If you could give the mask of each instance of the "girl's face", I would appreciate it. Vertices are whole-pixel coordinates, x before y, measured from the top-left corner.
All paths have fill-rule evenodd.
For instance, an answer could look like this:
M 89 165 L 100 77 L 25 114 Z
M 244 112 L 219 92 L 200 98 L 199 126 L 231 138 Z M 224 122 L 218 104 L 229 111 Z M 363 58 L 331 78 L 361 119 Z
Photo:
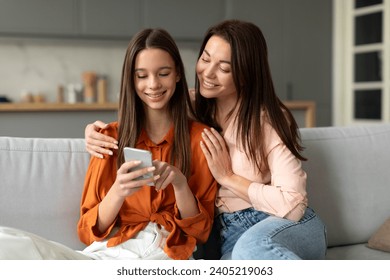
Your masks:
M 200 92 L 203 97 L 208 98 L 228 99 L 237 97 L 237 92 L 235 87 L 231 70 L 231 49 L 228 42 L 220 37 L 216 36 L 212 36 L 208 41 L 196 65 L 196 70 L 200 85 Z
M 180 80 L 180 76 L 177 73 L 175 64 L 169 53 L 163 50 L 150 48 L 151 49 L 145 49 L 139 52 L 136 58 L 135 65 L 135 87 L 137 94 L 143 102 L 147 108 L 154 110 L 164 110 L 166 109 L 170 99 L 174 93 L 176 87 L 176 83 Z

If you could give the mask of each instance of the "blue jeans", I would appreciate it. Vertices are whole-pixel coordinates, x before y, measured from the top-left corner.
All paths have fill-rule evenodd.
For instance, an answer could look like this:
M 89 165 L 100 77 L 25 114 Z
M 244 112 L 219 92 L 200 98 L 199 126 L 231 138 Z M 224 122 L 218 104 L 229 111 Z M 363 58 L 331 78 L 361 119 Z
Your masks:
M 220 236 L 222 259 L 269 260 L 324 259 L 327 247 L 326 233 L 326 229 L 323 223 L 311 208 L 307 208 L 305 213 L 301 220 L 298 222 L 271 216 L 263 212 L 250 208 L 231 213 L 224 213 L 219 215 L 215 220 L 215 225 Z

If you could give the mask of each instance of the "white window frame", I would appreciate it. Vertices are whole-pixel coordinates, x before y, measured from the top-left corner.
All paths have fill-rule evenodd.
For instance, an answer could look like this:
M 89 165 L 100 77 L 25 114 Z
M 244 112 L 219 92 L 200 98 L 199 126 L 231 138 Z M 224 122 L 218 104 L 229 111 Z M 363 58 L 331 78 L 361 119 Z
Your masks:
M 390 0 L 383 0 L 382 4 L 361 8 L 355 10 L 354 6 L 355 0 L 333 0 L 333 74 L 332 105 L 333 109 L 332 118 L 332 125 L 339 126 L 356 125 L 386 122 L 390 122 Z M 383 42 L 381 43 L 354 47 L 354 17 L 360 15 L 374 12 L 383 10 Z M 355 83 L 353 79 L 354 68 L 354 54 L 360 52 L 373 51 L 381 49 L 382 55 L 382 72 L 383 81 L 379 82 Z M 382 93 L 382 120 L 358 120 L 353 118 L 354 94 L 354 89 L 381 89 Z

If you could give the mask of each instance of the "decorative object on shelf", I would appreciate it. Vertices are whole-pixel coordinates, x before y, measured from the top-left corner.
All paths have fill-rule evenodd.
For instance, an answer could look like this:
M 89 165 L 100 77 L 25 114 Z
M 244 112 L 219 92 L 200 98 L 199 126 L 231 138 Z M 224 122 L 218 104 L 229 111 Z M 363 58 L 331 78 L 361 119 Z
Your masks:
M 57 103 L 63 103 L 65 101 L 64 94 L 64 86 L 60 84 L 59 86 L 58 84 L 57 91 Z
M 32 103 L 33 101 L 33 96 L 31 92 L 24 90 L 23 92 L 22 90 L 21 97 L 21 102 L 26 103 Z
M 46 102 L 46 99 L 44 94 L 40 92 L 38 93 L 33 95 L 33 99 L 34 103 L 42 103 Z
M 87 71 L 82 73 L 82 78 L 84 85 L 84 102 L 87 103 L 91 103 L 95 102 L 96 88 L 97 75 L 96 72 L 91 71 Z
M 12 101 L 6 96 L 0 96 L 0 103 L 9 103 Z
M 68 103 L 74 104 L 82 101 L 82 95 L 81 97 L 82 89 L 82 85 L 80 84 L 68 84 L 67 87 Z
M 97 82 L 97 101 L 98 103 L 103 104 L 107 102 L 107 76 L 103 75 L 100 75 Z

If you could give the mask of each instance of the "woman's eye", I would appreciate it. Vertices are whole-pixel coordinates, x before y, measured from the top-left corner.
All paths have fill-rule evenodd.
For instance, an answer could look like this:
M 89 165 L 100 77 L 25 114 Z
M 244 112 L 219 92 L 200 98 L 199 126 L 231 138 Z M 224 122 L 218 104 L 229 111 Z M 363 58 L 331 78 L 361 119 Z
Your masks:
M 138 75 L 137 78 L 139 79 L 143 79 L 147 77 L 148 76 L 142 76 Z
M 203 57 L 202 58 L 201 57 L 202 61 L 207 63 L 208 61 L 209 63 L 209 59 L 207 59 Z
M 225 73 L 227 73 L 231 71 L 228 69 L 220 68 L 221 71 Z
M 160 76 L 165 77 L 165 76 L 169 76 L 171 74 L 169 73 L 160 73 Z

